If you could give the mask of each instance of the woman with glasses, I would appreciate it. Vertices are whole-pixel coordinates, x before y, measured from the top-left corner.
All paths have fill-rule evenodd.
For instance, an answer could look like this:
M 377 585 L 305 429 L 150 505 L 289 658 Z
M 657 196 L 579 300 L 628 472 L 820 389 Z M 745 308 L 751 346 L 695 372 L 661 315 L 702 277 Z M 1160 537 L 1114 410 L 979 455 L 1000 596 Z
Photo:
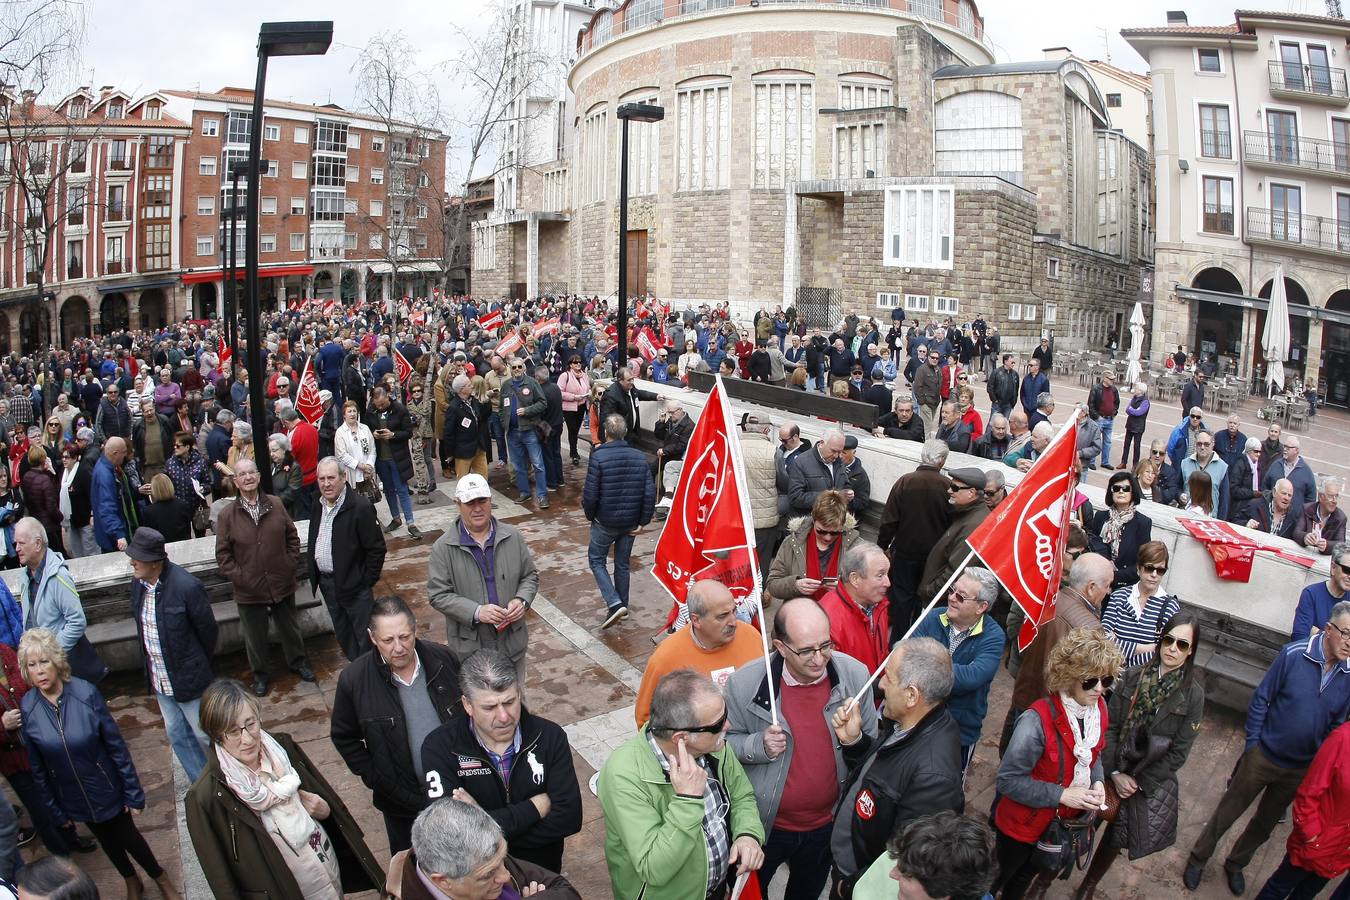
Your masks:
M 195 536 L 200 537 L 205 534 L 208 521 L 202 512 L 207 504 L 204 494 L 209 485 L 209 471 L 206 458 L 196 448 L 195 438 L 191 430 L 181 430 L 174 434 L 173 454 L 166 463 L 164 472 L 173 484 L 174 495 L 189 504 L 192 510 Z
M 63 427 L 60 419 L 55 416 L 51 416 L 46 421 L 43 428 L 41 443 L 49 459 L 54 461 L 60 459 L 61 449 L 65 444 Z
M 1166 546 L 1161 541 L 1149 541 L 1140 546 L 1135 556 L 1137 583 L 1117 589 L 1109 595 L 1104 605 L 1102 626 L 1122 652 L 1127 666 L 1140 666 L 1150 661 L 1156 653 L 1159 625 L 1178 613 L 1180 607 L 1179 600 L 1162 589 L 1161 582 L 1168 569 L 1169 556 Z
M 974 405 L 973 390 L 969 387 L 967 374 L 961 374 L 957 395 L 957 411 L 962 423 L 970 425 L 972 430 L 970 439 L 972 444 L 980 438 L 984 431 L 984 423 L 981 416 Z
M 60 504 L 68 559 L 99 553 L 93 534 L 91 492 L 91 466 L 82 465 L 82 456 L 78 445 L 69 442 L 61 451 L 62 469 L 60 480 Z
M 810 517 L 805 518 L 784 540 L 770 566 L 765 588 L 772 596 L 783 599 L 806 595 L 818 600 L 839 585 L 839 565 L 844 554 L 861 540 L 843 494 L 835 490 L 827 490 L 818 495 Z
M 1162 491 L 1159 482 L 1159 475 L 1160 463 L 1146 457 L 1142 462 L 1138 463 L 1133 473 L 1136 483 L 1139 487 L 1139 499 L 1154 502 L 1163 502 L 1161 498 Z
M 566 369 L 556 380 L 563 399 L 562 403 L 564 420 L 567 427 L 571 463 L 575 466 L 580 464 L 578 449 L 578 441 L 581 434 L 583 421 L 591 393 L 591 382 L 584 370 L 582 358 L 578 353 L 568 357 Z
M 238 680 L 220 678 L 209 686 L 200 700 L 200 725 L 211 741 L 206 767 L 187 795 L 185 805 L 188 828 L 201 867 L 217 896 L 275 898 L 279 900 L 338 900 L 346 893 L 382 889 L 384 876 L 362 836 L 361 829 L 321 773 L 289 735 L 263 730 L 260 704 Z
M 1160 651 L 1147 663 L 1123 671 L 1108 706 L 1109 723 L 1102 761 L 1120 805 L 1117 816 L 1101 835 L 1095 855 L 1074 900 L 1093 900 L 1098 884 L 1122 850 L 1128 849 L 1132 861 L 1168 848 L 1175 842 L 1179 814 L 1177 772 L 1185 763 L 1199 729 L 1204 707 L 1205 691 L 1193 668 L 1200 632 L 1199 620 L 1188 612 L 1170 615 L 1158 631 Z
M 1049 653 L 1045 682 L 1048 695 L 1036 701 L 1018 719 L 997 775 L 999 798 L 993 811 L 1000 873 L 993 892 L 1002 891 L 1001 900 L 1019 900 L 1030 891 L 1038 897 L 1059 873 L 1042 871 L 1036 864 L 1037 843 L 1058 817 L 1069 821 L 1098 811 L 1105 800 L 1103 752 L 1110 724 L 1104 693 L 1112 687 L 1123 662 L 1118 648 L 1097 629 L 1081 628 L 1069 632 Z
M 1107 508 L 1096 512 L 1090 526 L 1092 550 L 1112 560 L 1116 569 L 1113 587 L 1129 585 L 1137 581 L 1136 558 L 1140 547 L 1151 540 L 1151 519 L 1137 509 L 1143 494 L 1135 478 L 1128 471 L 1116 471 L 1110 476 L 1106 490 Z

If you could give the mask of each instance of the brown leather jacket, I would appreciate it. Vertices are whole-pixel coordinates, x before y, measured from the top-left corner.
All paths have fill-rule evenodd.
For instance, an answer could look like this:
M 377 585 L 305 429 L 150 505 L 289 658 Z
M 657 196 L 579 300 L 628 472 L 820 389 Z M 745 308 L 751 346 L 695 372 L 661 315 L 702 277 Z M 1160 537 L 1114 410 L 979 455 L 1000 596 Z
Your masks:
M 246 604 L 277 604 L 296 592 L 300 545 L 295 525 L 279 499 L 273 495 L 259 494 L 262 510 L 257 524 L 237 498 L 223 506 L 216 524 L 216 558 L 221 574 L 233 584 L 236 602 Z

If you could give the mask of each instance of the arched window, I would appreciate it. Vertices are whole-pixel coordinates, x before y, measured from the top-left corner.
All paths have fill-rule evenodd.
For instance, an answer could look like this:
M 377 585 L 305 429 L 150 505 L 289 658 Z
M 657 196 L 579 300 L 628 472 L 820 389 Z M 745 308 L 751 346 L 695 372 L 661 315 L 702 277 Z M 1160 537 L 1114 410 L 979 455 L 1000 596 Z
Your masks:
M 985 91 L 959 93 L 937 103 L 935 129 L 936 173 L 940 175 L 994 175 L 1019 185 L 1023 183 L 1023 135 L 1020 99 L 1001 93 Z

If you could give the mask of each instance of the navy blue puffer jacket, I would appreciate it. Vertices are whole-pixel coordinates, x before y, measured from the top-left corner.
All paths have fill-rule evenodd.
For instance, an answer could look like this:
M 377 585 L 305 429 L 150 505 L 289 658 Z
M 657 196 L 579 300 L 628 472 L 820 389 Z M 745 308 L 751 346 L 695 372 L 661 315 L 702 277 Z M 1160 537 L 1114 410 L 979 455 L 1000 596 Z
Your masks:
M 654 513 L 655 487 L 653 475 L 646 456 L 623 440 L 611 440 L 594 449 L 590 456 L 583 496 L 583 509 L 588 520 L 597 521 L 608 528 L 630 530 L 650 522 Z
M 105 822 L 117 816 L 124 808 L 144 809 L 145 796 L 125 742 L 98 689 L 82 679 L 72 677 L 55 707 L 36 689 L 27 691 L 22 700 L 23 723 L 22 733 L 36 782 L 56 805 L 52 812 L 55 821 Z

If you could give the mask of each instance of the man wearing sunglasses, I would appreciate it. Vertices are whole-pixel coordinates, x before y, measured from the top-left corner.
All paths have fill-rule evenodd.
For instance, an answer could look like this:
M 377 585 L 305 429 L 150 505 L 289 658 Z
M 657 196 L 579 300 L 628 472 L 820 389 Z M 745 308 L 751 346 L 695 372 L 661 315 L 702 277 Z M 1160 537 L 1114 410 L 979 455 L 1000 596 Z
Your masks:
M 948 498 L 950 523 L 928 555 L 921 579 L 918 600 L 922 606 L 930 602 L 969 553 L 967 539 L 991 512 L 984 501 L 983 492 L 987 483 L 984 470 L 972 466 L 949 470 Z
M 1176 426 L 1170 434 L 1166 446 L 1167 457 L 1175 468 L 1180 471 L 1184 459 L 1194 453 L 1196 439 L 1201 432 L 1212 433 L 1203 419 L 1203 411 L 1198 405 L 1190 408 L 1189 415 Z
M 1350 591 L 1350 544 L 1342 540 L 1330 548 L 1330 575 L 1325 582 L 1309 585 L 1302 590 L 1294 616 L 1291 639 L 1296 642 L 1305 642 L 1309 636 L 1320 633 L 1334 606 L 1346 598 L 1347 591 Z
M 651 698 L 651 719 L 639 733 L 614 752 L 600 770 L 598 792 L 605 815 L 605 857 L 615 897 L 651 900 L 686 900 L 723 897 L 740 872 L 759 870 L 764 860 L 764 831 L 754 789 L 742 766 L 723 738 L 728 726 L 727 705 L 717 687 L 704 675 L 684 669 L 668 673 L 657 684 Z
M 1270 667 L 1252 699 L 1246 721 L 1246 749 L 1205 828 L 1190 851 L 1182 882 L 1193 891 L 1203 878 L 1203 870 L 1224 834 L 1259 796 L 1258 808 L 1223 862 L 1229 890 L 1239 896 L 1246 890 L 1243 870 L 1269 838 L 1283 812 L 1288 808 L 1316 752 L 1329 733 L 1343 722 L 1350 700 L 1350 601 L 1341 600 L 1332 607 L 1323 632 L 1285 646 Z
M 1215 517 L 1221 520 L 1226 520 L 1229 513 L 1229 486 L 1227 481 L 1228 465 L 1215 453 L 1215 439 L 1213 433 L 1203 429 L 1195 436 L 1194 451 L 1183 460 L 1179 469 L 1183 484 L 1189 484 L 1190 476 L 1197 471 L 1204 471 L 1208 476 L 1213 486 L 1213 495 L 1216 506 Z

